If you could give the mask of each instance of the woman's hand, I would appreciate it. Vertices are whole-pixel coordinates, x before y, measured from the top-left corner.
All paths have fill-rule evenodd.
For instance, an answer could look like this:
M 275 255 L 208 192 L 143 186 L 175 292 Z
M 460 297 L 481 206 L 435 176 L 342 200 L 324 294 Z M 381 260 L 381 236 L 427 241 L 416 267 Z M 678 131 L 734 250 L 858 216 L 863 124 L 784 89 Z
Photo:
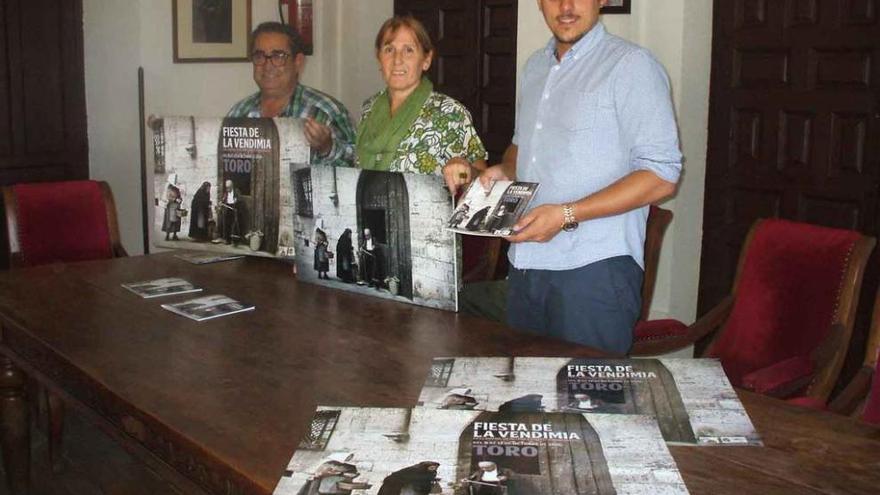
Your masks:
M 451 159 L 443 166 L 442 171 L 444 178 L 451 195 L 455 197 L 460 187 L 467 185 L 472 181 L 476 174 L 470 163 L 462 157 L 456 157 Z

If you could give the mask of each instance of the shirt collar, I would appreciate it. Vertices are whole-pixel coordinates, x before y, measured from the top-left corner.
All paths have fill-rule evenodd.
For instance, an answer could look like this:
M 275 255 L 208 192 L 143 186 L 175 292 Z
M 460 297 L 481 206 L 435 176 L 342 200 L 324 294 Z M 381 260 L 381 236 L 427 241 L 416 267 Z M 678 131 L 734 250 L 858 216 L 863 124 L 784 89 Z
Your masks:
M 570 48 L 563 58 L 567 58 L 572 57 L 576 59 L 592 51 L 604 37 L 606 32 L 604 26 L 601 22 L 597 22 L 595 26 Z M 556 62 L 556 39 L 552 36 L 543 51 Z

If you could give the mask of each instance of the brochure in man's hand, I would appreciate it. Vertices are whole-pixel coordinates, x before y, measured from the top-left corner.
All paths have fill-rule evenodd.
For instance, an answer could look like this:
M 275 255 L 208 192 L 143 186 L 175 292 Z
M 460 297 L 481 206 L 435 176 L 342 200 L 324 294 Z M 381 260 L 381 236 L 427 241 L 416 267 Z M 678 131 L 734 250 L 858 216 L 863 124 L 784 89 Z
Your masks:
M 123 284 L 122 287 L 131 291 L 139 295 L 143 298 L 151 298 L 169 295 L 188 293 L 201 291 L 203 288 L 197 287 L 190 282 L 180 278 L 164 278 L 154 280 Z
M 215 263 L 243 258 L 244 255 L 227 254 L 223 253 L 199 252 L 186 252 L 173 255 L 176 256 L 175 257 L 196 265 Z
M 499 237 L 513 234 L 512 228 L 525 212 L 538 187 L 539 183 L 507 181 L 496 181 L 490 188 L 484 188 L 479 181 L 474 181 L 469 188 L 453 213 L 447 225 L 448 229 L 458 233 L 474 235 Z
M 255 306 L 235 300 L 223 295 L 211 295 L 172 304 L 163 304 L 162 308 L 197 321 L 201 321 L 242 312 L 253 310 Z

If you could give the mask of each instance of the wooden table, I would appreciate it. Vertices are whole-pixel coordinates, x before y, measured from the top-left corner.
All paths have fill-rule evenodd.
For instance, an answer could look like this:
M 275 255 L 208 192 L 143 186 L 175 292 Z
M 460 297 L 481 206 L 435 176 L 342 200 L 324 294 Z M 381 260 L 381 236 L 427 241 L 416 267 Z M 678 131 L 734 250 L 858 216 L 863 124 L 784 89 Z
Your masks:
M 23 484 L 27 476 L 27 408 L 24 403 L 22 370 L 83 411 L 147 461 L 183 476 L 190 489 L 226 494 L 270 494 L 302 435 L 316 405 L 413 406 L 433 356 L 451 355 L 595 357 L 597 353 L 589 348 L 518 334 L 485 320 L 356 295 L 301 283 L 290 276 L 290 267 L 272 260 L 248 259 L 197 267 L 165 254 L 22 270 L 0 275 L 0 320 L 2 335 L 0 370 L 0 412 L 3 416 L 2 440 L 15 483 Z M 768 447 L 671 448 L 692 493 L 876 493 L 880 483 L 880 431 L 845 418 L 796 408 L 745 392 L 741 396 Z M 121 283 L 178 275 L 206 288 L 206 293 L 219 293 L 256 304 L 256 311 L 198 323 L 162 310 L 159 304 L 193 295 L 144 300 L 120 287 Z

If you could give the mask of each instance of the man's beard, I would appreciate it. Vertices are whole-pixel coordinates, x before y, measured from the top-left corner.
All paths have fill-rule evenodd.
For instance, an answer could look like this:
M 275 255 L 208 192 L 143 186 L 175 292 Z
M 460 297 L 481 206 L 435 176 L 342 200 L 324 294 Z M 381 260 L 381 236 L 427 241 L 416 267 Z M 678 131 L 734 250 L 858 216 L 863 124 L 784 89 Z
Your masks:
M 573 45 L 579 41 L 590 31 L 587 30 L 575 35 L 569 40 L 564 39 L 554 33 L 554 38 L 558 41 L 556 42 L 566 44 Z

